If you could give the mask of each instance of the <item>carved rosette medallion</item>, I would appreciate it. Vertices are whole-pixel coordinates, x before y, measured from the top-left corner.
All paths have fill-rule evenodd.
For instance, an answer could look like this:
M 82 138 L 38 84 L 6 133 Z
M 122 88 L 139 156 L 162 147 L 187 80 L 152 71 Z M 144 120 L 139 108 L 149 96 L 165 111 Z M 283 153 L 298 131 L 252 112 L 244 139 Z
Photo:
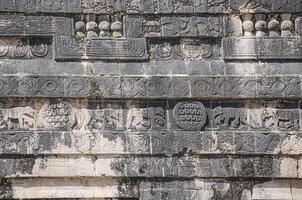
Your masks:
M 40 44 L 33 44 L 35 45 L 31 46 L 31 50 L 34 55 L 38 57 L 43 57 L 47 55 L 48 53 L 48 45 L 46 44 L 42 44 L 42 43 Z
M 14 53 L 13 53 L 16 58 L 21 58 L 26 56 L 28 52 L 28 48 L 26 43 L 23 41 L 16 41 L 14 47 Z
M 202 129 L 205 125 L 207 118 L 206 108 L 204 106 L 201 102 L 179 102 L 175 107 L 173 111 L 173 115 L 175 120 L 178 127 L 186 131 L 197 131 Z
M 58 102 L 60 103 L 53 103 L 47 104 L 43 106 L 40 112 L 41 119 L 45 127 L 53 130 L 62 129 L 64 130 L 72 128 L 75 123 L 75 116 L 72 109 L 71 105 L 68 104 L 63 102 Z

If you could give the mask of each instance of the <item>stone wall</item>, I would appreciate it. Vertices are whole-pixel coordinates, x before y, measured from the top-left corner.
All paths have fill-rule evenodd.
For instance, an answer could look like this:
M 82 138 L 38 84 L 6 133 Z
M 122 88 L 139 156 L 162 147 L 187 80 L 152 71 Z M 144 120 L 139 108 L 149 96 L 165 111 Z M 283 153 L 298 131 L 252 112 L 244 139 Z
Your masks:
M 302 0 L 0 0 L 0 199 L 73 199 L 134 200 L 302 200 L 302 87 Z

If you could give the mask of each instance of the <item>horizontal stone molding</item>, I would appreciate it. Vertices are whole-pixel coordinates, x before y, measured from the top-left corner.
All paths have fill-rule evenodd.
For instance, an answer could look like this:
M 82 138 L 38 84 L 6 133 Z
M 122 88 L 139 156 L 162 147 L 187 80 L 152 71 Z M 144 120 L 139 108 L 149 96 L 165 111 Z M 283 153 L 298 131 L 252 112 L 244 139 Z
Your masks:
M 223 38 L 223 58 L 227 60 L 257 60 L 255 59 L 264 60 L 294 60 L 298 59 L 298 60 L 302 58 L 302 52 L 301 48 L 302 44 L 302 39 L 299 36 L 295 37 L 239 37 Z
M 34 178 L 43 177 L 47 178 L 80 177 L 125 177 L 129 178 L 133 177 L 152 178 L 191 178 L 195 177 L 206 178 L 261 178 L 292 178 L 299 179 L 302 177 L 298 173 L 301 169 L 301 163 L 298 158 L 294 157 L 270 156 L 240 156 L 220 155 L 216 156 L 212 155 L 208 156 L 187 156 L 159 157 L 155 156 L 151 157 L 131 156 L 122 157 L 84 156 L 79 156 L 72 155 L 68 156 L 42 156 L 16 157 L 0 158 L 0 164 L 1 168 L 0 177 L 7 178 Z
M 237 62 L 227 62 L 220 60 L 205 60 L 195 61 L 173 60 L 142 62 L 106 62 L 98 60 L 91 62 L 87 61 L 79 62 L 73 62 L 69 60 L 65 60 L 65 62 L 56 62 L 51 59 L 12 59 L 10 60 L 2 60 L 3 64 L 1 65 L 0 76 L 15 76 L 21 73 L 25 76 L 35 76 L 42 77 L 46 76 L 59 77 L 76 76 L 100 77 L 102 76 L 110 78 L 119 77 L 142 77 L 146 78 L 157 77 L 167 77 L 172 78 L 177 76 L 180 77 L 198 78 L 231 77 L 242 79 L 245 77 L 257 80 L 265 77 L 269 78 L 277 77 L 281 80 L 287 77 L 295 77 L 299 78 L 302 73 L 301 63 L 298 60 L 290 62 L 272 62 L 268 61 L 264 62 L 251 62 L 247 61 Z
M 210 200 L 217 197 L 228 199 L 240 199 L 244 198 L 254 200 L 273 200 L 280 198 L 287 200 L 298 200 L 301 194 L 301 180 L 279 179 L 272 180 L 268 179 L 261 180 L 244 180 L 214 179 L 191 179 L 181 180 L 169 179 L 145 180 L 141 181 L 132 177 L 131 181 L 126 179 L 97 178 L 93 179 L 87 178 L 65 178 L 59 179 L 39 178 L 37 179 L 29 178 L 23 179 L 2 179 L 0 188 L 2 199 L 35 199 L 40 198 L 55 199 L 62 198 L 70 200 L 72 199 L 119 198 L 129 198 L 135 200 L 141 199 L 156 200 L 164 198 L 175 199 L 177 198 L 182 199 L 190 198 L 190 200 Z M 77 187 L 74 190 L 70 189 L 73 185 Z M 124 189 L 121 189 L 122 186 L 128 186 Z M 29 184 L 35 187 L 27 187 Z
M 231 181 L 212 179 L 197 179 L 193 180 L 170 180 L 148 181 L 143 181 L 140 185 L 140 198 L 154 200 L 165 197 L 173 199 L 178 198 L 184 199 L 188 197 L 193 200 L 201 199 L 204 200 L 210 200 L 214 198 L 233 199 L 269 200 L 277 199 L 292 200 L 298 200 L 301 195 L 301 188 L 300 190 L 301 181 L 297 180 L 265 180 L 261 181 L 247 180 L 235 180 Z
M 43 76 L 39 75 L 31 76 L 18 76 L 14 75 L 8 76 L 4 75 L 0 77 L 1 88 L 0 86 L 0 97 L 47 97 L 51 98 L 60 97 L 89 98 L 157 98 L 161 99 L 170 98 L 220 98 L 237 99 L 260 98 L 283 98 L 288 99 L 301 97 L 301 76 L 273 76 L 269 77 L 249 76 L 242 77 L 226 76 Z
M 58 179 L 44 178 L 32 179 L 34 178 L 18 179 L 7 179 L 1 180 L 0 190 L 1 192 L 0 199 L 63 199 L 76 199 L 115 198 L 135 198 L 139 196 L 138 191 L 138 184 L 136 180 L 132 180 L 132 182 L 125 180 L 106 177 L 107 178 L 92 178 L 92 179 L 81 177 L 83 178 L 64 178 Z M 122 186 L 126 186 L 125 188 L 121 189 Z

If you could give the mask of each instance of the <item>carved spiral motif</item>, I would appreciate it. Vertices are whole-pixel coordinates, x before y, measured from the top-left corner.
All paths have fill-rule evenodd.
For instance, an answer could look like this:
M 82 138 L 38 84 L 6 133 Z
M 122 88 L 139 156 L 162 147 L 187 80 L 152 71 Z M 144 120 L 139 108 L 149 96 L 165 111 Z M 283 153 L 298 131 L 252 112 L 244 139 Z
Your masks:
M 166 95 L 168 93 L 168 89 L 167 84 L 169 80 L 170 79 L 162 78 L 150 78 L 145 84 L 149 96 L 155 95 Z
M 189 80 L 183 79 L 174 79 L 173 81 L 172 79 L 171 85 L 170 87 L 172 88 L 173 96 L 187 96 L 190 92 L 190 85 L 188 81 Z
M 36 78 L 23 78 L 22 80 L 18 81 L 18 91 L 20 94 L 27 95 L 33 95 L 38 93 L 40 87 L 39 80 L 40 82 L 39 78 L 35 79 Z
M 8 44 L 4 41 L 0 41 L 0 57 L 4 57 L 8 54 L 9 50 Z
M 0 93 L 3 95 L 9 95 L 13 93 L 16 89 L 17 88 L 15 83 L 14 85 L 13 82 L 10 78 L 6 77 L 1 77 L 0 80 Z
M 64 93 L 63 84 L 60 79 L 47 79 L 46 81 L 45 79 L 41 85 L 41 87 L 40 92 L 45 95 L 56 95 L 60 96 Z
M 201 102 L 179 102 L 175 107 L 173 111 L 173 115 L 178 126 L 180 128 L 186 131 L 197 131 L 202 129 L 205 125 L 207 119 L 207 115 L 206 110 L 204 106 Z
M 170 58 L 172 54 L 172 52 L 170 44 L 166 43 L 164 44 L 159 45 L 158 53 L 161 58 L 166 59 Z
M 91 87 L 90 88 L 90 83 L 84 78 L 74 78 L 69 80 L 67 86 L 67 93 L 72 96 L 75 95 L 84 95 L 84 96 L 89 94 Z
M 42 43 L 40 44 L 35 44 L 32 46 L 31 47 L 31 51 L 33 54 L 34 55 L 37 57 L 45 57 L 48 53 L 48 45 L 46 44 L 42 44 Z
M 28 47 L 26 43 L 22 41 L 17 41 L 14 46 L 14 50 L 13 53 L 16 58 L 21 58 L 26 56 L 28 52 Z
M 210 96 L 212 94 L 212 90 L 211 81 L 209 80 L 199 80 L 195 82 L 193 89 L 194 94 L 200 96 Z

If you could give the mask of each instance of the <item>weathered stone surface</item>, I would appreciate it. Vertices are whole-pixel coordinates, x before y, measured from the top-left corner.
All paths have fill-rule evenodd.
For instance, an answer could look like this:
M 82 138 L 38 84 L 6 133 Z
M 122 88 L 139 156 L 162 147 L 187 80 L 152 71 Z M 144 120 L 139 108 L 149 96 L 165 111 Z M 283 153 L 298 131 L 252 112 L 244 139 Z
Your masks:
M 291 190 L 291 182 L 287 180 L 283 180 L 285 181 L 274 181 L 257 184 L 254 186 L 253 190 L 253 194 L 252 198 L 255 199 L 259 200 L 262 199 L 293 199 L 293 194 Z
M 5 189 L 6 185 L 0 185 L 1 199 L 6 197 L 16 199 L 31 199 L 34 197 L 43 199 L 47 198 L 54 199 L 83 199 L 81 198 L 89 199 L 93 199 L 98 198 L 102 199 L 113 198 L 125 198 L 129 199 L 138 197 L 138 189 L 137 184 L 135 180 L 130 181 L 120 179 L 104 178 L 89 179 L 85 178 L 68 178 L 56 179 L 48 178 L 34 179 L 28 178 L 30 179 L 13 179 L 8 181 L 9 189 Z M 32 187 L 27 187 L 29 183 Z
M 205 98 L 231 98 L 235 99 L 262 98 L 298 98 L 301 94 L 301 78 L 299 75 L 262 77 L 254 76 L 249 77 L 221 76 L 177 76 L 173 77 L 169 76 L 126 76 L 102 76 L 86 75 L 82 76 L 76 75 L 72 77 L 64 75 L 47 76 L 43 75 L 26 75 L 22 76 L 10 75 L 1 75 L 0 79 L 2 86 L 0 89 L 1 92 L 0 97 L 76 97 L 80 98 L 84 97 L 88 97 L 92 98 L 97 97 L 109 97 L 120 98 L 125 97 L 136 98 L 147 97 L 151 99 L 156 98 L 162 99 L 167 97 L 174 98 L 184 97 Z M 30 56 L 33 52 L 26 52 L 29 54 L 23 56 Z M 35 87 L 30 86 L 35 82 Z M 31 87 L 27 89 L 24 87 Z
M 142 200 L 301 200 L 302 148 L 301 76 L 302 40 L 301 0 L 107 0 L 0 0 L 0 199 L 77 199 Z
M 282 60 L 287 59 L 291 60 L 292 59 L 301 59 L 301 38 L 293 37 L 295 38 L 257 38 L 253 37 L 251 38 L 245 37 L 243 38 L 224 38 L 223 42 L 224 56 L 225 59 L 258 59 L 262 60 L 277 59 L 277 60 L 282 59 Z
M 274 1 L 267 1 L 259 0 L 261 1 L 255 0 L 230 0 L 230 7 L 235 10 L 238 11 L 247 11 L 252 13 L 257 12 L 261 13 L 266 12 L 277 12 L 281 13 L 285 12 L 289 13 L 293 13 L 297 12 L 297 13 L 301 12 L 302 7 L 301 6 L 301 1 L 299 0 L 294 0 L 290 1 L 290 2 L 286 0 Z
M 0 161 L 1 170 L 0 175 L 2 178 L 33 177 L 51 177 L 55 178 L 70 177 L 122 177 L 129 178 L 133 177 L 154 178 L 178 178 L 199 177 L 204 178 L 213 177 L 217 178 L 221 177 L 244 178 L 300 178 L 298 175 L 298 161 L 294 158 L 289 158 L 278 156 L 250 156 L 252 157 L 238 156 L 191 156 L 155 157 L 129 156 L 109 157 L 82 155 L 49 156 L 29 157 L 18 157 L 2 158 Z M 82 163 L 78 166 L 76 163 Z
M 237 103 L 226 101 L 165 101 L 167 100 L 145 102 L 129 100 L 124 102 L 112 101 L 97 102 L 91 101 L 65 101 L 59 99 L 50 101 L 41 100 L 31 103 L 21 100 L 3 104 L 0 110 L 0 125 L 1 153 L 10 154 L 108 154 L 112 153 L 123 154 L 176 154 L 183 151 L 188 151 L 200 154 L 273 154 L 294 155 L 302 153 L 301 134 L 301 111 L 297 101 L 244 101 Z

